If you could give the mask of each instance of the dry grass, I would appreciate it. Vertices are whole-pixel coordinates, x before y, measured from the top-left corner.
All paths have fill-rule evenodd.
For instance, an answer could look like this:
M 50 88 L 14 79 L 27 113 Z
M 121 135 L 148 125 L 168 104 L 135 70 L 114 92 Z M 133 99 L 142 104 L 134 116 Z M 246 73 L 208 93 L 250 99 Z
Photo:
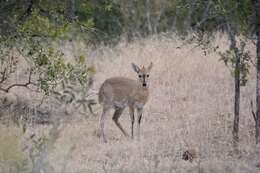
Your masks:
M 94 89 L 98 90 L 102 82 L 107 78 L 120 75 L 135 78 L 135 74 L 131 68 L 131 61 L 140 64 L 148 64 L 152 61 L 154 65 L 151 74 L 151 82 L 150 86 L 151 94 L 150 100 L 146 106 L 141 131 L 142 136 L 140 141 L 126 139 L 112 122 L 112 115 L 107 117 L 105 126 L 108 143 L 104 144 L 99 136 L 99 116 L 86 119 L 78 117 L 67 123 L 55 144 L 55 148 L 51 150 L 48 161 L 52 164 L 53 172 L 79 173 L 94 172 L 169 172 L 185 173 L 190 172 L 211 173 L 218 172 L 239 173 L 258 172 L 256 165 L 257 159 L 255 155 L 254 134 L 254 121 L 251 115 L 249 103 L 254 97 L 255 90 L 254 71 L 251 72 L 247 86 L 242 88 L 241 95 L 240 154 L 233 156 L 231 138 L 233 115 L 233 79 L 228 70 L 215 54 L 204 56 L 201 48 L 192 48 L 196 45 L 191 44 L 177 48 L 183 42 L 174 38 L 159 37 L 136 41 L 130 44 L 122 43 L 113 48 L 101 47 L 87 55 L 89 62 L 94 64 L 97 68 Z M 182 153 L 188 149 L 196 150 L 197 156 L 192 163 L 181 159 Z M 130 131 L 130 118 L 126 109 L 120 120 L 126 129 Z M 216 41 L 224 50 L 228 45 L 224 37 Z M 100 114 L 101 109 L 98 105 L 96 109 Z
M 22 141 L 23 141 L 21 128 L 14 127 L 14 123 L 11 128 L 10 126 L 6 127 L 1 124 L 0 125 L 0 132 L 1 130 L 0 137 L 0 173 L 9 172 L 7 171 L 14 172 L 22 172 L 22 170 L 26 170 L 29 164 L 29 158 L 27 154 L 23 152 Z

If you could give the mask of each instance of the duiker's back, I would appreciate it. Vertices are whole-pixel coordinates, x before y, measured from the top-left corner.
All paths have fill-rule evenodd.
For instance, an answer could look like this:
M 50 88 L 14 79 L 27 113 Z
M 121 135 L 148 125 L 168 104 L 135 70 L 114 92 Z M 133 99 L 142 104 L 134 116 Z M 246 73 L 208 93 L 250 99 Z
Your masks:
M 111 102 L 115 101 L 117 102 L 128 101 L 128 100 L 131 96 L 136 89 L 137 91 L 138 86 L 138 82 L 134 80 L 128 78 L 120 77 L 114 77 L 106 80 L 102 85 L 99 91 L 99 103 L 107 102 Z

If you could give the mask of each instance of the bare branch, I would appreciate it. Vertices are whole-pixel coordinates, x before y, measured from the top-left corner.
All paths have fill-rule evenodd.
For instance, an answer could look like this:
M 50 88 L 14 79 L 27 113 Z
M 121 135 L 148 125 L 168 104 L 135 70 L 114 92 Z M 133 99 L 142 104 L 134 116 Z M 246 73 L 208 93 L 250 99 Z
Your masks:
M 29 85 L 36 85 L 31 81 L 32 71 L 31 69 L 30 71 L 28 79 L 28 82 L 22 84 L 16 83 L 9 86 L 5 89 L 0 87 L 0 90 L 5 92 L 9 92 L 10 89 L 14 87 L 23 87 L 28 88 Z
M 250 60 L 249 60 L 254 67 L 256 67 L 256 64 L 252 59 L 251 57 Z
M 251 107 L 251 112 L 254 119 L 256 122 L 256 117 L 253 107 L 253 102 L 252 99 L 250 103 Z
M 9 92 L 5 89 L 0 87 L 0 90 L 4 92 Z
M 0 81 L 0 84 L 4 82 L 7 78 L 6 75 L 7 68 L 6 67 L 2 73 L 2 77 Z

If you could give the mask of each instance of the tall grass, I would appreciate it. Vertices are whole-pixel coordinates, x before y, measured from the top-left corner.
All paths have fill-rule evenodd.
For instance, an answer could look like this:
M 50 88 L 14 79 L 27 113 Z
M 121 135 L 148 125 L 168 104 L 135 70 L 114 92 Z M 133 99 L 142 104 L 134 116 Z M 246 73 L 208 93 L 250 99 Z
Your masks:
M 247 85 L 241 89 L 240 155 L 233 155 L 231 136 L 232 135 L 234 84 L 232 75 L 223 62 L 219 61 L 219 56 L 215 53 L 204 55 L 203 51 L 193 43 L 186 44 L 173 35 L 137 40 L 131 43 L 122 42 L 113 48 L 101 46 L 93 51 L 87 53 L 88 63 L 94 64 L 97 68 L 93 89 L 97 91 L 104 80 L 113 76 L 124 76 L 135 79 L 136 75 L 131 68 L 131 63 L 148 65 L 152 60 L 154 64 L 151 74 L 150 93 L 150 99 L 145 109 L 144 120 L 141 125 L 141 141 L 126 139 L 112 122 L 112 115 L 106 118 L 105 125 L 105 132 L 109 142 L 105 145 L 99 137 L 99 115 L 102 107 L 96 106 L 97 115 L 86 119 L 72 114 L 72 118 L 60 134 L 48 156 L 48 161 L 52 166 L 52 172 L 80 173 L 87 172 L 175 172 L 179 173 L 194 172 L 219 172 L 240 173 L 257 172 L 256 160 L 254 140 L 254 121 L 250 112 L 250 100 L 254 98 L 255 88 L 255 72 L 252 67 Z M 182 153 L 190 149 L 196 150 L 197 155 L 193 162 L 182 161 Z M 127 108 L 120 119 L 125 128 L 130 130 L 130 119 Z M 215 41 L 223 51 L 229 47 L 226 37 L 221 37 Z M 248 50 L 254 47 L 248 43 Z
M 80 172 L 191 172 L 253 172 L 257 170 L 255 163 L 256 159 L 254 140 L 254 121 L 251 115 L 249 103 L 254 97 L 255 80 L 254 79 L 255 73 L 252 67 L 248 84 L 241 89 L 241 99 L 240 148 L 241 154 L 237 156 L 233 155 L 231 136 L 232 135 L 234 84 L 232 75 L 216 53 L 209 54 L 205 56 L 202 49 L 191 43 L 184 45 L 182 40 L 178 40 L 177 37 L 154 37 L 129 43 L 122 42 L 114 48 L 102 47 L 88 54 L 91 63 L 95 64 L 97 71 L 94 88 L 97 92 L 103 80 L 113 76 L 124 76 L 136 79 L 135 74 L 131 68 L 131 62 L 147 65 L 152 61 L 154 65 L 151 74 L 151 82 L 150 87 L 151 95 L 144 114 L 144 120 L 141 126 L 142 132 L 141 141 L 132 141 L 124 138 L 111 120 L 112 115 L 106 119 L 105 128 L 109 143 L 104 145 L 98 136 L 99 116 L 91 118 L 86 121 L 76 121 L 67 128 L 57 145 L 75 145 L 75 149 L 72 154 L 72 158 L 67 167 L 67 172 L 72 172 L 76 170 Z M 184 151 L 193 148 L 197 153 L 197 158 L 192 163 L 181 160 L 181 156 Z M 130 118 L 126 109 L 120 120 L 125 128 L 130 127 Z M 220 37 L 215 44 L 219 45 L 221 51 L 228 48 L 228 42 L 225 37 Z M 253 50 L 250 43 L 247 48 Z M 63 152 L 60 147 L 59 153 Z

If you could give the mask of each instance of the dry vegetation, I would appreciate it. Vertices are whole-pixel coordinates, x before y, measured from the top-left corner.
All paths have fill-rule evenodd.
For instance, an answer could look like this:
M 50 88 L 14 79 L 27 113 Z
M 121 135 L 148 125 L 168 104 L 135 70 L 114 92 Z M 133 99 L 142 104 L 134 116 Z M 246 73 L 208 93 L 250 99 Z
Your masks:
M 258 164 L 260 159 L 255 156 L 254 133 L 254 121 L 251 115 L 250 100 L 254 98 L 255 88 L 254 71 L 250 73 L 250 78 L 246 86 L 242 88 L 241 94 L 240 155 L 234 155 L 232 151 L 232 144 L 231 139 L 233 115 L 233 79 L 229 71 L 214 52 L 205 56 L 202 50 L 193 44 L 183 45 L 183 41 L 178 40 L 173 37 L 155 37 L 143 40 L 138 40 L 129 44 L 122 42 L 114 48 L 101 47 L 88 54 L 88 62 L 96 66 L 97 72 L 93 89 L 97 91 L 102 82 L 107 78 L 120 75 L 135 78 L 135 74 L 131 68 L 131 62 L 138 64 L 148 64 L 152 61 L 154 65 L 151 74 L 151 82 L 150 86 L 151 96 L 145 110 L 143 123 L 141 125 L 141 141 L 126 139 L 111 120 L 112 116 L 107 117 L 105 126 L 108 143 L 103 143 L 99 135 L 99 116 L 101 109 L 98 104 L 95 109 L 98 115 L 87 118 L 71 114 L 70 118 L 63 122 L 63 127 L 54 143 L 52 148 L 48 148 L 48 153 L 43 164 L 48 164 L 49 172 L 60 173 L 113 172 L 171 172 L 184 173 L 189 172 L 212 173 L 216 172 L 241 173 L 257 172 L 260 168 Z M 47 131 L 49 125 L 40 125 L 28 128 L 24 135 L 29 137 L 33 132 L 40 136 Z M 195 150 L 196 156 L 192 162 L 182 160 L 182 153 L 187 150 Z M 130 118 L 126 109 L 120 120 L 125 128 L 130 130 Z M 221 37 L 216 43 L 223 49 L 228 47 L 226 39 Z M 2 145 L 2 140 L 7 134 L 1 130 L 0 139 L 1 148 L 6 147 L 6 143 Z M 11 157 L 24 161 L 25 155 L 15 156 Z M 0 173 L 3 173 L 5 165 L 0 164 Z M 0 163 L 2 158 L 0 152 Z

